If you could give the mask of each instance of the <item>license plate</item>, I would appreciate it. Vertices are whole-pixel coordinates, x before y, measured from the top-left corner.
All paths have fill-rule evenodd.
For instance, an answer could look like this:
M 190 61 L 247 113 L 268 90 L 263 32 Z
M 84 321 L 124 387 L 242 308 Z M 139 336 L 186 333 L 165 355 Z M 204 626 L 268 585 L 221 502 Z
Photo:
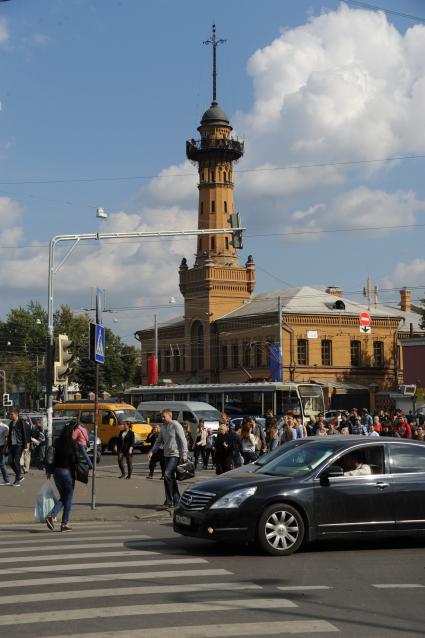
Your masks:
M 185 516 L 176 514 L 175 519 L 178 524 L 189 526 L 191 525 L 191 521 L 190 517 Z

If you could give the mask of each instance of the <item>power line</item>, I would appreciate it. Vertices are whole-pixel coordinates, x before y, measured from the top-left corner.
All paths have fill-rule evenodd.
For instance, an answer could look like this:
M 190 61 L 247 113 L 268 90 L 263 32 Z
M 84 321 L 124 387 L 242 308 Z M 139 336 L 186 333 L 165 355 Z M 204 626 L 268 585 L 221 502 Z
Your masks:
M 361 2 L 354 0 L 344 0 L 349 4 L 358 6 L 367 9 L 371 9 L 377 11 L 381 11 L 387 14 L 395 15 L 396 16 L 423 22 L 425 22 L 425 18 L 405 13 L 399 11 L 386 8 L 374 5 L 368 4 L 370 3 Z
M 31 184 L 44 185 L 66 183 L 108 182 L 147 180 L 181 177 L 196 176 L 196 172 L 184 173 L 131 176 L 122 176 L 70 178 L 65 178 L 38 180 L 1 181 L 0 185 L 26 185 Z M 249 173 L 279 171 L 298 169 L 318 168 L 367 164 L 385 162 L 420 159 L 425 159 L 425 154 L 420 154 L 416 155 L 407 155 L 359 160 L 354 160 L 300 164 L 292 164 L 283 166 L 269 167 L 260 167 L 249 169 L 240 169 L 232 171 L 235 173 Z

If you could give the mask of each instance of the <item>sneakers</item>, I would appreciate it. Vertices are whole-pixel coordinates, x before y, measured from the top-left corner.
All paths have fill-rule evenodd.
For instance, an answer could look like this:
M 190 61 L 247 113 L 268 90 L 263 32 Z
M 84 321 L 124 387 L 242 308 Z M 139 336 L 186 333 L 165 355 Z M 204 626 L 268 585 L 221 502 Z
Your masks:
M 67 531 L 71 531 L 72 529 L 72 527 L 67 523 L 63 524 L 61 524 L 61 532 Z
M 55 526 L 55 522 L 52 516 L 50 515 L 48 516 L 47 516 L 45 521 L 48 528 L 53 531 Z
M 117 478 L 121 479 L 125 478 L 125 474 L 122 474 Z
M 147 479 L 153 479 L 153 474 L 149 474 L 146 478 Z
M 15 482 L 11 485 L 15 487 L 20 487 L 21 485 L 21 481 L 16 481 L 15 479 Z
M 9 486 L 13 484 L 10 481 L 10 480 L 6 481 L 4 481 L 0 483 L 0 486 Z
M 126 477 L 127 480 L 131 479 L 131 475 L 129 475 L 127 476 Z

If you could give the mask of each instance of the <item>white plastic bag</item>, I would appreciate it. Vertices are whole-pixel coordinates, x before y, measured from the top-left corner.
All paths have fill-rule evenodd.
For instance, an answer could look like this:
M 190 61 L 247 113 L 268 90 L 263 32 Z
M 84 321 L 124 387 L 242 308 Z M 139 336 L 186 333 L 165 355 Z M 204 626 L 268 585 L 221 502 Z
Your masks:
M 48 480 L 43 483 L 36 497 L 34 516 L 37 522 L 44 523 L 47 517 L 52 510 L 56 501 L 54 488 L 50 480 Z

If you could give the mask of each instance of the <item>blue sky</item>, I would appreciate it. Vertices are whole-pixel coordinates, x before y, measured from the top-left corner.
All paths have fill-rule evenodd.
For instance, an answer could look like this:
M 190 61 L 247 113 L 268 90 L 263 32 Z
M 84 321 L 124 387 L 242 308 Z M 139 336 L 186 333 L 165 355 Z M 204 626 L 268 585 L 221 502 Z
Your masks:
M 15 0 L 0 4 L 0 314 L 4 317 L 11 305 L 25 305 L 31 298 L 46 303 L 47 241 L 55 234 L 144 229 L 187 228 L 196 224 L 196 179 L 184 156 L 186 138 L 192 137 L 211 98 L 210 51 L 202 44 L 216 21 L 218 35 L 228 40 L 219 50 L 218 96 L 238 134 L 244 136 L 247 152 L 237 168 L 235 198 L 247 230 L 242 258 L 252 252 L 257 266 L 257 292 L 293 285 L 339 285 L 346 291 L 361 291 L 368 275 L 383 289 L 381 299 L 396 302 L 400 285 L 415 286 L 413 298 L 424 297 L 423 229 L 425 205 L 424 158 L 368 165 L 364 160 L 425 154 L 425 23 L 330 1 L 217 1 L 213 3 L 127 0 Z M 192 257 L 194 240 L 81 246 L 56 276 L 56 303 L 69 303 L 74 310 L 89 306 L 92 286 L 106 287 L 109 304 L 114 307 L 166 306 L 170 295 L 178 300 L 177 266 L 182 256 Z M 105 317 L 125 337 L 152 320 L 153 309 L 133 310 Z M 388 0 L 380 6 L 425 18 L 425 8 L 420 0 Z M 352 227 L 405 225 L 419 225 L 412 229 L 351 232 Z M 280 170 L 284 166 L 357 161 L 357 165 Z M 111 216 L 101 227 L 95 218 L 96 206 L 103 206 Z M 157 309 L 164 320 L 178 309 Z

